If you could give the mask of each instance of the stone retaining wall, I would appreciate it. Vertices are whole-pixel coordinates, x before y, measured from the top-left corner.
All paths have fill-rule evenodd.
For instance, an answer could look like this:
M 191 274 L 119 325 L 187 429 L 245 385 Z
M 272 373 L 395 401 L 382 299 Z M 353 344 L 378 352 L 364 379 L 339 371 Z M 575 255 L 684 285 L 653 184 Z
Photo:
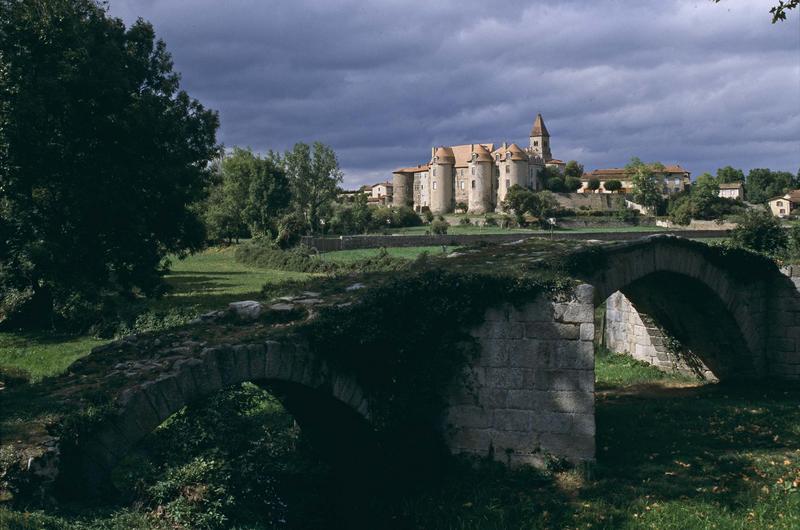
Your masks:
M 665 233 L 692 238 L 707 238 L 728 237 L 729 231 L 723 230 L 676 231 L 660 232 L 587 232 L 553 232 L 494 234 L 415 235 L 366 235 L 331 237 L 316 237 L 306 236 L 301 239 L 301 243 L 323 252 L 368 248 L 434 246 L 442 245 L 453 246 L 461 246 L 484 241 L 494 243 L 506 243 L 536 237 L 548 239 L 623 241 L 640 239 L 644 236 Z
M 467 372 L 467 384 L 454 389 L 446 419 L 446 437 L 452 451 L 493 458 L 511 465 L 546 465 L 548 458 L 563 458 L 576 463 L 595 460 L 593 287 L 584 284 L 577 287 L 571 297 L 554 299 L 541 296 L 527 305 L 517 308 L 507 305 L 487 310 L 484 324 L 472 333 L 480 341 L 482 354 Z

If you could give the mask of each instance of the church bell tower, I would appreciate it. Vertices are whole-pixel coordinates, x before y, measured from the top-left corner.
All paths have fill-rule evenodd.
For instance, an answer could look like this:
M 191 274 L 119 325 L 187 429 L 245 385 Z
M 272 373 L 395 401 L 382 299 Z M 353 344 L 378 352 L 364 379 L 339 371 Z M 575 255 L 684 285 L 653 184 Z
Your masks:
M 545 161 L 552 159 L 552 156 L 549 143 L 550 136 L 544 122 L 541 114 L 537 114 L 529 137 L 530 141 L 529 150 L 534 156 L 539 156 Z

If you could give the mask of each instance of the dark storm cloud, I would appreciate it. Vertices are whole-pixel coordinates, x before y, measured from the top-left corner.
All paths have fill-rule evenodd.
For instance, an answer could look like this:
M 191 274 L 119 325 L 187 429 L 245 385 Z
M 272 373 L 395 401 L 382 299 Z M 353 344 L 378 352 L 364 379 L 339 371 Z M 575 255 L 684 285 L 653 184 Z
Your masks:
M 582 161 L 589 168 L 622 165 L 631 157 L 680 163 L 696 174 L 728 163 L 742 168 L 767 167 L 797 171 L 800 164 L 800 13 L 791 13 L 789 21 L 772 26 L 768 17 L 769 0 L 628 2 L 611 0 L 546 2 L 533 0 L 500 3 L 470 0 L 365 2 L 321 0 L 272 1 L 244 0 L 111 0 L 111 12 L 130 23 L 139 16 L 151 21 L 172 52 L 186 90 L 222 115 L 221 141 L 228 145 L 249 145 L 258 150 L 285 149 L 296 141 L 320 140 L 336 148 L 349 185 L 388 178 L 392 168 L 427 161 L 431 145 L 503 140 L 525 142 L 536 111 L 545 115 L 556 157 Z

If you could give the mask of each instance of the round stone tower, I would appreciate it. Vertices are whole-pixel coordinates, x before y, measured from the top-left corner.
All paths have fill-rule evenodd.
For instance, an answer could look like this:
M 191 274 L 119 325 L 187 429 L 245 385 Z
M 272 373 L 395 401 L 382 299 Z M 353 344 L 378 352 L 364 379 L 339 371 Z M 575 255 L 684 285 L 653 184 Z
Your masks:
M 413 173 L 398 170 L 393 173 L 393 199 L 392 204 L 397 207 L 402 206 L 408 206 L 412 204 L 413 196 L 412 198 Z
M 512 144 L 506 148 L 500 150 L 500 159 L 498 163 L 499 175 L 496 206 L 499 210 L 503 201 L 509 189 L 515 185 L 526 187 L 527 185 L 529 168 L 528 165 L 528 156 L 517 144 Z
M 439 147 L 435 152 L 430 165 L 430 209 L 432 213 L 437 214 L 449 213 L 452 209 L 453 204 L 453 171 L 455 160 L 451 149 L 444 147 Z
M 493 167 L 491 154 L 482 144 L 477 144 L 473 146 L 472 158 L 470 164 L 470 177 L 468 193 L 468 211 L 471 213 L 484 213 L 491 210 L 492 186 L 493 175 L 492 174 Z

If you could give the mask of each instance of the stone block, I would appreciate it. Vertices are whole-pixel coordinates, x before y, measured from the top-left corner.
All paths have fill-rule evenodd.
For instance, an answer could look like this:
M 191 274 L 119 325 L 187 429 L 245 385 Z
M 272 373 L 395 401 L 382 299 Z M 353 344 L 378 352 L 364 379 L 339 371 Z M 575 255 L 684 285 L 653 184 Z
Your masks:
M 594 413 L 594 394 L 590 392 L 560 391 L 553 391 L 551 394 L 554 411 L 577 413 Z
M 557 433 L 564 434 L 570 432 L 572 424 L 572 415 L 565 413 L 552 413 L 543 411 L 533 413 L 531 423 L 531 429 L 539 433 Z
M 238 378 L 237 355 L 231 347 L 219 347 L 215 349 L 215 356 L 217 361 L 217 365 L 222 383 L 223 388 L 228 387 L 234 384 L 242 382 Z
M 482 326 L 483 330 L 483 336 L 487 338 L 500 339 L 520 339 L 523 335 L 523 324 L 519 322 L 501 321 L 489 321 Z
M 531 422 L 531 412 L 526 410 L 499 409 L 501 410 L 495 410 L 493 414 L 492 427 L 497 430 L 506 431 L 529 431 Z
M 479 405 L 488 409 L 503 408 L 507 407 L 509 390 L 501 388 L 484 388 L 479 390 L 477 400 Z
M 498 339 L 484 339 L 481 343 L 481 357 L 479 362 L 484 366 L 497 367 L 508 366 L 509 352 L 513 350 L 520 340 Z
M 520 317 L 522 322 L 552 322 L 554 318 L 554 308 L 552 303 L 543 297 L 539 297 L 536 301 L 525 305 L 522 309 Z
M 497 388 L 510 389 L 523 387 L 523 373 L 521 370 L 514 368 L 487 368 L 485 386 L 491 388 Z
M 585 438 L 588 437 L 594 437 L 596 433 L 596 425 L 595 416 L 592 414 L 573 414 L 571 417 L 571 424 L 570 431 L 571 433 Z
M 458 428 L 462 429 L 466 428 L 483 429 L 490 427 L 492 414 L 487 409 L 478 406 L 461 405 L 450 407 L 447 411 L 447 418 L 446 422 Z
M 580 329 L 578 325 L 553 322 L 533 322 L 525 324 L 525 337 L 533 339 L 558 339 L 575 340 L 579 338 Z
M 594 319 L 594 305 L 571 302 L 566 304 L 566 306 L 560 318 L 556 319 L 566 323 L 591 323 Z
M 163 398 L 165 400 L 169 410 L 168 416 L 180 410 L 186 403 L 180 388 L 177 383 L 177 377 L 173 375 L 163 376 L 157 380 L 156 379 L 155 385 Z
M 150 402 L 158 415 L 159 424 L 168 418 L 173 413 L 168 402 L 161 392 L 160 387 L 155 381 L 150 381 L 142 384 L 140 388 L 141 391 Z
M 580 326 L 579 339 L 585 341 L 593 341 L 594 339 L 595 328 L 594 323 L 582 323 Z
M 586 304 L 592 305 L 594 301 L 594 287 L 589 284 L 581 284 L 576 287 L 574 291 L 576 300 L 581 303 Z
M 508 409 L 530 410 L 534 410 L 540 402 L 541 397 L 541 393 L 531 389 L 508 390 L 506 405 Z
M 509 346 L 508 365 L 513 368 L 533 368 L 548 364 L 548 352 L 553 346 L 546 341 L 540 341 L 525 339 L 512 342 Z
M 487 429 L 465 428 L 460 428 L 453 431 L 447 438 L 448 445 L 452 448 L 459 450 L 484 451 L 488 451 L 490 443 L 489 431 Z
M 267 348 L 262 344 L 251 344 L 248 350 L 249 372 L 252 380 L 256 381 L 264 379 L 266 373 L 267 353 Z
M 492 429 L 487 433 L 496 454 L 504 455 L 508 449 L 515 453 L 531 453 L 539 449 L 539 437 L 537 433 L 530 432 L 510 431 L 502 431 Z
M 177 361 L 173 366 L 174 376 L 177 385 L 185 403 L 192 401 L 198 396 L 198 389 L 191 370 L 192 365 L 197 366 L 203 362 L 198 359 Z
M 143 436 L 149 433 L 158 426 L 161 422 L 158 412 L 140 388 L 133 388 L 125 391 L 120 399 L 121 415 L 125 416 L 124 421 L 120 422 L 121 429 L 125 435 L 126 439 L 135 442 L 139 440 Z M 128 419 L 135 423 L 136 427 L 128 423 Z

